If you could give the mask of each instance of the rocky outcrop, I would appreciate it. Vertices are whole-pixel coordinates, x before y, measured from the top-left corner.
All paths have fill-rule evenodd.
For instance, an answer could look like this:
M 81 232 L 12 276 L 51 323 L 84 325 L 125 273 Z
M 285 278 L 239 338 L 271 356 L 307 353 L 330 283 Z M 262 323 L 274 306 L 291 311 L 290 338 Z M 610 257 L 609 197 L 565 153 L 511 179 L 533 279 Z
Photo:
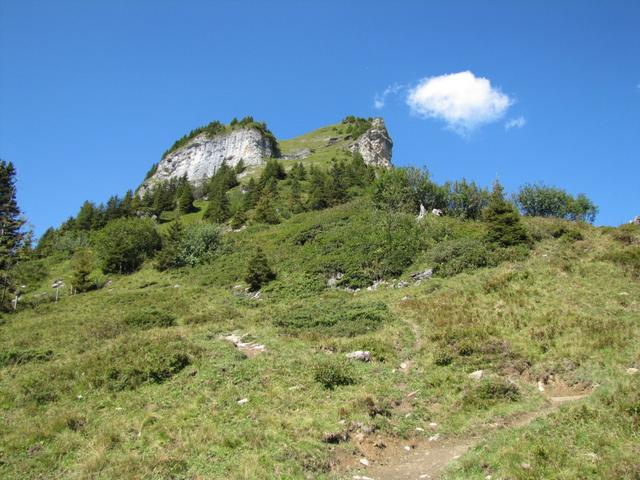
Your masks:
M 211 137 L 206 133 L 199 134 L 182 147 L 168 154 L 161 160 L 155 173 L 143 183 L 139 193 L 159 182 L 186 175 L 190 182 L 197 185 L 206 178 L 212 176 L 225 160 L 229 166 L 234 166 L 242 160 L 246 166 L 261 164 L 267 158 L 277 155 L 277 149 L 273 142 L 257 129 L 253 128 L 239 128 Z
M 640 215 L 638 216 L 637 216 L 629 222 L 632 224 L 639 225 L 640 225 Z
M 352 152 L 359 152 L 367 165 L 389 168 L 392 168 L 391 160 L 393 143 L 382 118 L 374 118 L 370 128 L 364 133 L 349 147 Z

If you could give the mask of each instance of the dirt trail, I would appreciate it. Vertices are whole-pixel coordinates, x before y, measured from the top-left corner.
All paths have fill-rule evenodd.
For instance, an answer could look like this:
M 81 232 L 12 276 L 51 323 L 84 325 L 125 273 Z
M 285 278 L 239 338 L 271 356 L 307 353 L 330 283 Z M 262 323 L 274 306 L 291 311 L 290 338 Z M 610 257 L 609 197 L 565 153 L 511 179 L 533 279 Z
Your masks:
M 414 441 L 411 447 L 399 444 L 390 446 L 386 450 L 383 457 L 367 468 L 351 474 L 351 478 L 355 480 L 437 480 L 446 467 L 490 434 L 487 432 L 482 435 L 472 436 L 465 438 L 456 439 L 434 440 L 430 441 L 426 439 L 419 442 Z M 579 394 L 560 396 L 547 396 L 549 403 L 544 407 L 534 412 L 526 412 L 499 423 L 492 424 L 488 427 L 495 429 L 514 428 L 525 426 L 534 420 L 551 412 L 564 403 L 575 401 L 585 398 L 589 394 Z

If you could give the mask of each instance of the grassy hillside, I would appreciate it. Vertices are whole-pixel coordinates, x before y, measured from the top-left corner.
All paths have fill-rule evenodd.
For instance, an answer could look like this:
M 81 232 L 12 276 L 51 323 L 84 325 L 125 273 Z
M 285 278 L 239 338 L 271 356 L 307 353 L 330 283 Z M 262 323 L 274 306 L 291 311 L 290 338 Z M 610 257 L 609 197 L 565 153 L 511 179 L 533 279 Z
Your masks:
M 583 240 L 557 239 L 552 236 L 562 222 L 531 219 L 527 226 L 539 240 L 528 258 L 466 273 L 414 283 L 408 275 L 427 265 L 422 257 L 401 276 L 410 286 L 352 292 L 325 288 L 330 267 L 357 253 L 350 241 L 365 234 L 370 207 L 355 202 L 324 211 L 299 214 L 277 226 L 258 225 L 227 235 L 224 249 L 210 265 L 160 274 L 148 265 L 134 275 L 109 277 L 112 283 L 98 291 L 46 301 L 4 317 L 0 330 L 1 359 L 0 388 L 1 423 L 0 478 L 351 478 L 348 467 L 362 455 L 356 435 L 386 439 L 419 438 L 438 432 L 444 439 L 463 436 L 499 419 L 541 408 L 547 400 L 536 386 L 539 379 L 550 389 L 593 393 L 590 398 L 524 428 L 495 436 L 465 457 L 450 478 L 541 478 L 554 471 L 555 478 L 637 478 L 638 378 L 625 371 L 640 362 L 639 283 L 623 266 L 604 259 L 610 252 L 626 249 L 613 231 L 578 225 Z M 234 287 L 242 281 L 248 252 L 261 245 L 277 270 L 278 278 L 253 300 Z M 446 229 L 448 237 L 472 235 L 484 225 L 447 218 L 431 218 L 423 234 Z M 221 337 L 236 332 L 267 347 L 264 353 L 246 355 Z M 344 353 L 363 349 L 373 352 L 369 363 L 343 361 Z M 486 375 L 479 383 L 467 374 L 482 368 Z M 68 275 L 68 265 L 58 267 L 55 277 Z M 345 383 L 329 390 L 321 383 Z M 349 436 L 352 440 L 330 443 Z
M 294 214 L 286 207 L 292 179 L 279 180 L 274 198 L 281 224 L 251 223 L 234 231 L 227 224 L 213 260 L 195 267 L 157 272 L 151 259 L 130 276 L 92 272 L 101 288 L 74 296 L 65 287 L 56 303 L 51 284 L 58 278 L 72 284 L 73 266 L 68 254 L 56 254 L 34 262 L 47 274 L 28 286 L 17 311 L 0 316 L 0 478 L 255 479 L 291 478 L 340 479 L 363 475 L 378 479 L 400 477 L 382 473 L 387 466 L 402 465 L 413 451 L 424 459 L 437 447 L 466 453 L 441 474 L 450 479 L 639 478 L 640 373 L 640 284 L 640 227 L 601 228 L 556 219 L 522 218 L 533 249 L 497 248 L 487 245 L 487 222 L 429 215 L 418 223 L 413 214 L 379 209 L 370 185 L 351 186 L 345 203 L 329 208 Z M 279 145 L 285 156 L 309 149 L 304 165 L 328 168 L 334 159 L 350 159 L 346 148 L 360 126 L 331 125 Z M 246 290 L 247 262 L 259 246 L 277 274 L 258 294 Z M 234 211 L 241 202 L 248 179 L 259 179 L 263 166 L 246 170 L 227 195 Z M 183 226 L 202 222 L 208 201 L 198 200 L 197 211 L 180 216 Z M 156 228 L 165 235 L 170 231 L 175 212 L 163 212 Z M 371 362 L 348 361 L 345 354 L 359 350 L 371 352 Z M 93 242 L 94 231 L 83 237 L 61 234 L 67 252 L 72 240 Z M 435 267 L 433 277 L 416 281 L 415 274 Z M 555 407 L 556 399 L 580 399 Z M 297 160 L 282 160 L 288 170 Z M 301 181 L 307 196 L 309 179 Z

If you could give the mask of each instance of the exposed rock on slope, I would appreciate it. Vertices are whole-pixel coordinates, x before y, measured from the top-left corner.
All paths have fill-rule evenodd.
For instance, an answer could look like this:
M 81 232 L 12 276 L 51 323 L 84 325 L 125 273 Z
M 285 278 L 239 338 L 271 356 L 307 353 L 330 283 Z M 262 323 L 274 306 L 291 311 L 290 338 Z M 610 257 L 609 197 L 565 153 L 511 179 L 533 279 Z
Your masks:
M 391 168 L 391 160 L 393 143 L 382 118 L 374 118 L 371 127 L 363 134 L 350 146 L 350 150 L 361 154 L 366 164 L 380 167 Z
M 213 136 L 203 133 L 196 136 L 182 147 L 168 154 L 161 160 L 155 173 L 142 184 L 141 191 L 159 182 L 186 175 L 190 182 L 197 184 L 201 183 L 204 178 L 209 177 L 226 161 L 228 165 L 235 166 L 241 159 L 246 166 L 262 164 L 264 159 L 277 155 L 277 149 L 271 140 L 256 128 L 241 128 Z

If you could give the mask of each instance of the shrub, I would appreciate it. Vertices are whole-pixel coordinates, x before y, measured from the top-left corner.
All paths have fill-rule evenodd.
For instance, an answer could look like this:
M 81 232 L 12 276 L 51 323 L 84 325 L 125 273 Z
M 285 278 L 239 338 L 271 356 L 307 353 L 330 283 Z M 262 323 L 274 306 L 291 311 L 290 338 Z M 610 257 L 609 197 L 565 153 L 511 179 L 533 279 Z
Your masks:
M 501 378 L 488 378 L 480 382 L 472 388 L 467 391 L 464 397 L 464 402 L 471 405 L 491 404 L 500 401 L 507 401 L 514 402 L 519 400 L 520 396 L 519 388 L 513 383 Z
M 180 256 L 185 265 L 192 266 L 209 262 L 215 254 L 221 243 L 221 235 L 220 228 L 215 225 L 203 223 L 189 225 L 184 231 L 180 246 Z
M 124 322 L 128 326 L 142 329 L 161 328 L 174 326 L 176 317 L 173 314 L 150 308 L 138 311 L 132 312 L 125 317 Z
M 351 337 L 371 332 L 379 328 L 388 317 L 388 308 L 384 303 L 380 302 L 345 304 L 344 301 L 325 299 L 321 302 L 315 303 L 306 302 L 293 305 L 275 321 L 275 325 L 292 334 L 308 333 L 331 336 Z
M 313 376 L 316 381 L 321 384 L 324 388 L 332 390 L 336 387 L 354 384 L 355 382 L 352 365 L 342 358 L 327 358 L 320 361 L 313 366 Z
M 256 252 L 247 265 L 247 272 L 244 280 L 249 284 L 251 291 L 258 291 L 262 286 L 275 278 L 276 274 L 271 269 L 267 259 L 262 250 L 259 247 Z
M 111 222 L 103 229 L 96 234 L 94 241 L 97 254 L 104 273 L 130 273 L 136 270 L 141 266 L 145 259 L 153 255 L 156 250 L 160 247 L 161 241 L 152 221 L 148 219 L 132 218 L 121 218 Z
M 434 353 L 434 358 L 433 363 L 438 366 L 446 366 L 450 365 L 453 361 L 453 355 L 447 349 L 441 349 Z
M 438 275 L 444 277 L 455 275 L 465 271 L 495 265 L 495 260 L 494 255 L 484 242 L 472 239 L 459 239 L 440 243 L 427 254 L 427 257 L 433 266 L 434 272 Z
M 129 336 L 120 338 L 103 348 L 87 356 L 84 365 L 85 378 L 95 387 L 101 387 L 112 391 L 131 390 L 148 383 L 162 383 L 169 379 L 190 364 L 194 355 L 198 353 L 196 349 L 180 337 L 173 335 L 163 335 L 158 337 L 149 337 Z

